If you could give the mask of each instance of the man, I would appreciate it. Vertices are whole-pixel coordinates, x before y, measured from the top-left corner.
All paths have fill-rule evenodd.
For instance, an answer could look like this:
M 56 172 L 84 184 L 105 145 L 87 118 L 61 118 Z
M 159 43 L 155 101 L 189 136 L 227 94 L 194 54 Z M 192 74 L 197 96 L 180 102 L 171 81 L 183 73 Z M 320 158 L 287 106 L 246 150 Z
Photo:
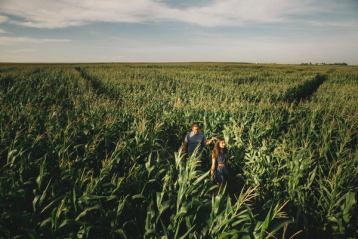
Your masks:
M 189 157 L 193 154 L 196 148 L 199 147 L 198 151 L 198 155 L 200 155 L 202 151 L 205 146 L 211 144 L 215 139 L 214 137 L 211 139 L 207 141 L 204 134 L 202 133 L 199 124 L 200 123 L 194 122 L 191 127 L 191 131 L 190 133 L 189 131 L 185 137 L 184 142 L 182 149 Z

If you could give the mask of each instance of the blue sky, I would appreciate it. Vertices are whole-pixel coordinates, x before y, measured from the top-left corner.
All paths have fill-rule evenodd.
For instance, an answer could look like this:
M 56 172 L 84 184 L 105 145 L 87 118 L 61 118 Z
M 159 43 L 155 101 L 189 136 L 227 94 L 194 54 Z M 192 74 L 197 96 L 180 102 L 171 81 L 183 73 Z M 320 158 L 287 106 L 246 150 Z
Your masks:
M 358 65 L 358 0 L 335 0 L 227 0 L 132 0 L 128 1 L 120 0 L 28 0 L 0 0 L 0 62 L 127 62 L 206 61 L 236 61 L 262 63 L 345 62 Z

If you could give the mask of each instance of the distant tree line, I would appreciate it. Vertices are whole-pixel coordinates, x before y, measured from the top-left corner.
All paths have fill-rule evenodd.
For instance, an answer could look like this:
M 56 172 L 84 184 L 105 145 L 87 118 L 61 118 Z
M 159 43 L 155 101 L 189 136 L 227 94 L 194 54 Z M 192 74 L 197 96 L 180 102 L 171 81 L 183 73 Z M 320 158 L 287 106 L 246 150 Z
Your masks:
M 301 63 L 301 65 L 337 65 L 348 66 L 348 64 L 344 62 L 338 63 L 340 62 L 336 63 L 324 63 L 326 62 L 318 63 L 314 63 L 308 62 L 310 63 Z

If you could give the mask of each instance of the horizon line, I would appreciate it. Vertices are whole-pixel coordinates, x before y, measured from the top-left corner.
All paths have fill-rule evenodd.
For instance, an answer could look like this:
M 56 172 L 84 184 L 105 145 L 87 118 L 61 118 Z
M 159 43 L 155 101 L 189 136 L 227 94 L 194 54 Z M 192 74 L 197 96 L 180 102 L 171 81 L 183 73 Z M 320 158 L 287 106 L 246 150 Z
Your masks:
M 330 65 L 343 66 L 358 66 L 357 64 L 350 64 L 346 62 L 336 62 L 332 63 L 322 62 L 312 62 L 290 63 L 286 63 L 264 62 L 256 62 L 234 61 L 97 61 L 99 62 L 93 61 L 74 61 L 64 62 L 60 61 L 56 62 L 45 62 L 35 61 L 31 62 L 19 61 L 18 62 L 14 61 L 10 61 L 4 62 L 0 61 L 0 64 L 57 64 L 180 64 L 191 63 L 195 64 L 200 63 L 211 63 L 234 64 L 244 64 L 267 65 L 295 65 L 318 66 Z M 348 64 L 346 65 L 340 65 L 342 64 Z

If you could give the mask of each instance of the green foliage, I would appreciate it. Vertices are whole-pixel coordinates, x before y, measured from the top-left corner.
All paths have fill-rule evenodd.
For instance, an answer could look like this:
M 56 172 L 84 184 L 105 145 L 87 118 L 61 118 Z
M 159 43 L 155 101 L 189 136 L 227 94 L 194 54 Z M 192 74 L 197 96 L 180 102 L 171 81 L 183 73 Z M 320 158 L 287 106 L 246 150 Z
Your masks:
M 358 238 L 358 209 L 357 204 L 358 186 L 358 69 L 354 67 L 234 64 L 223 63 L 187 64 L 92 64 L 70 65 L 0 65 L 0 237 L 60 238 L 291 238 L 297 237 L 342 238 Z M 204 150 L 201 160 L 196 155 L 190 158 L 176 153 L 193 120 L 200 122 L 206 136 L 220 135 L 225 138 L 229 151 L 229 164 L 232 175 L 227 186 L 220 188 L 211 181 L 209 174 L 210 146 Z

